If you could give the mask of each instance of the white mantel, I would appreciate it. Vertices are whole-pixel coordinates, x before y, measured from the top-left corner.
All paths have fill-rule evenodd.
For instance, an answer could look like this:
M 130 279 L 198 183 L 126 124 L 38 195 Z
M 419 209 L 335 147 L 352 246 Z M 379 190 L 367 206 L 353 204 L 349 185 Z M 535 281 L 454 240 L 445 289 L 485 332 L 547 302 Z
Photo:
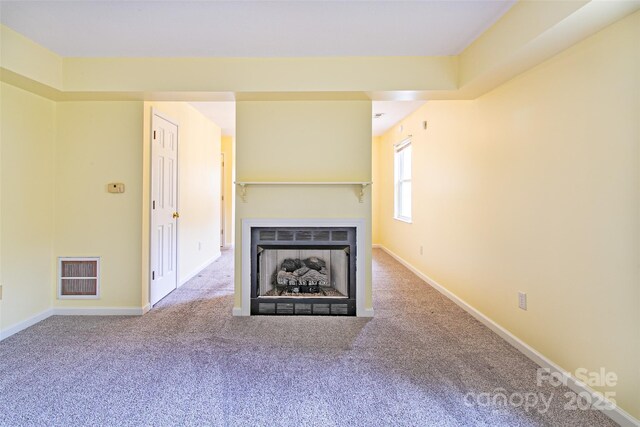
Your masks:
M 242 237 L 241 272 L 242 286 L 241 307 L 234 307 L 233 316 L 250 316 L 250 308 L 251 280 L 250 274 L 251 268 L 251 228 L 256 227 L 356 227 L 356 245 L 357 249 L 356 260 L 356 316 L 361 317 L 373 317 L 373 308 L 365 308 L 365 258 L 364 254 L 365 242 L 365 219 L 350 218 L 344 219 L 294 219 L 284 218 L 280 219 L 267 218 L 263 219 L 242 219 Z

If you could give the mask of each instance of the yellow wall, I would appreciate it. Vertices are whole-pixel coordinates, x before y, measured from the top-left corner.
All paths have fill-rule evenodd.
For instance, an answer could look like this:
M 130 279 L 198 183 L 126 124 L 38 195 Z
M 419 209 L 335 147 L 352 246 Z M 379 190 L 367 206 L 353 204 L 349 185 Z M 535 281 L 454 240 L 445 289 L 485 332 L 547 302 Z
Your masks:
M 236 116 L 236 177 L 238 181 L 371 181 L 371 101 L 247 101 L 237 103 Z M 242 218 L 365 218 L 367 231 L 364 253 L 367 267 L 365 289 L 365 308 L 371 308 L 371 197 L 368 189 L 362 204 L 358 202 L 359 189 L 351 186 L 326 186 L 316 187 L 294 186 L 254 186 L 247 189 L 246 203 L 236 194 L 236 272 L 241 271 L 241 236 Z M 236 308 L 241 306 L 241 276 L 236 274 Z
M 459 85 L 463 86 L 495 67 L 505 62 L 519 50 L 538 37 L 545 30 L 553 27 L 589 2 L 582 0 L 569 1 L 556 2 L 524 1 L 518 2 L 500 19 L 465 49 L 459 57 Z
M 152 108 L 178 124 L 178 166 L 179 170 L 178 189 L 179 218 L 178 227 L 179 253 L 178 257 L 179 273 L 178 283 L 182 284 L 220 255 L 220 168 L 221 134 L 220 128 L 187 103 L 177 102 L 145 102 L 142 146 L 144 147 L 143 174 L 143 193 L 142 200 L 149 201 L 150 163 L 150 136 Z M 142 255 L 142 281 L 143 305 L 148 303 L 149 237 L 149 202 L 142 202 L 142 210 Z
M 140 288 L 140 254 L 142 182 L 141 170 L 142 158 L 142 147 L 139 139 L 142 134 L 142 102 L 63 102 L 58 104 L 58 129 L 56 146 L 55 227 L 55 256 L 101 256 L 101 281 L 100 300 L 55 300 L 55 307 L 141 307 Z M 111 194 L 106 191 L 109 182 L 120 182 L 125 184 L 125 194 Z M 51 292 L 55 295 L 57 287 L 53 286 Z
M 593 33 L 637 10 L 638 4 L 632 1 L 614 1 L 602 2 L 578 0 L 549 2 L 519 1 L 500 18 L 498 22 L 458 55 L 447 56 L 327 57 L 273 58 L 129 58 L 61 57 L 0 24 L 2 48 L 0 59 L 0 77 L 4 81 L 61 100 L 134 100 L 192 101 L 197 100 L 244 100 L 270 92 L 287 92 L 297 94 L 304 92 L 321 92 L 323 96 L 356 97 L 360 99 L 473 99 Z
M 380 185 L 380 165 L 379 150 L 381 138 L 377 136 L 372 138 L 372 180 L 373 184 L 372 195 L 372 243 L 376 245 L 380 244 L 380 226 L 379 222 L 380 198 L 380 191 L 377 190 L 377 186 Z
M 234 244 L 234 213 L 235 193 L 234 189 L 235 185 L 233 183 L 235 179 L 234 173 L 235 165 L 235 160 L 234 156 L 235 146 L 234 138 L 230 136 L 224 136 L 222 139 L 222 152 L 225 156 L 224 187 L 225 199 L 223 203 L 225 212 L 225 222 L 224 226 L 225 246 L 232 245 Z
M 640 274 L 637 267 L 640 256 L 640 49 L 640 13 L 636 13 L 474 101 L 432 101 L 383 135 L 380 156 L 381 239 L 384 246 L 569 372 L 582 367 L 595 372 L 601 367 L 618 374 L 618 386 L 599 390 L 615 392 L 618 406 L 640 419 L 640 373 L 637 366 L 640 359 L 640 309 Z M 413 225 L 393 220 L 393 145 L 408 134 L 413 134 Z M 528 293 L 528 311 L 518 309 L 517 291 Z M 428 130 L 421 129 L 422 120 L 428 120 Z
M 455 89 L 457 82 L 457 61 L 455 57 L 443 56 L 439 57 L 321 57 L 299 58 L 64 58 L 64 89 L 68 91 L 131 91 L 160 92 L 190 91 L 223 92 L 298 92 L 303 88 L 308 91 L 341 91 Z
M 407 120 L 407 131 L 415 127 L 416 155 L 427 167 L 416 172 L 416 203 L 413 226 L 391 221 L 389 145 L 399 136 L 387 135 L 380 144 L 380 241 L 565 368 L 604 366 L 619 373 L 618 402 L 639 418 L 640 411 L 633 397 L 640 394 L 637 368 L 632 363 L 640 358 L 638 335 L 632 328 L 640 322 L 632 304 L 638 301 L 638 261 L 638 52 L 632 44 L 638 40 L 639 13 L 621 22 L 474 102 L 432 102 L 417 114 L 427 114 L 431 128 L 421 135 L 418 115 Z M 506 59 L 490 34 L 459 57 L 417 58 L 301 58 L 297 59 L 141 58 L 62 58 L 3 27 L 0 77 L 5 81 L 13 78 L 6 70 L 66 92 L 65 96 L 89 97 L 114 96 L 158 96 L 143 91 L 172 91 L 160 95 L 171 98 L 178 91 L 190 91 L 189 96 L 216 96 L 202 91 L 366 91 L 373 97 L 425 95 L 412 92 L 398 94 L 396 90 L 442 90 L 449 96 L 467 96 L 455 90 L 459 83 L 468 84 L 504 63 L 517 61 L 532 41 L 567 37 L 552 23 L 570 21 L 545 12 L 547 26 L 518 39 L 517 13 L 509 13 L 501 20 L 502 40 L 517 42 Z M 69 198 L 75 208 L 85 209 L 57 180 L 69 180 L 74 188 L 85 188 L 73 180 L 86 180 L 97 189 L 78 193 L 108 210 L 128 211 L 132 205 L 103 197 L 96 185 L 105 185 L 104 162 L 97 162 L 97 176 L 69 176 L 54 169 L 40 154 L 49 150 L 50 160 L 77 165 L 92 157 L 92 138 L 105 139 L 80 122 L 84 137 L 71 125 L 56 131 L 56 104 L 3 84 L 2 103 L 1 239 L 4 295 L 1 327 L 6 328 L 39 312 L 51 298 L 56 251 L 114 251 L 110 246 L 95 247 L 71 233 L 52 249 L 54 223 L 42 214 L 53 207 L 53 194 Z M 258 156 L 271 155 L 262 143 L 272 143 L 300 156 L 309 154 L 311 146 L 327 146 L 330 152 L 345 151 L 351 159 L 350 170 L 321 161 L 331 179 L 369 179 L 371 138 L 362 128 L 366 119 L 370 126 L 370 105 L 360 111 L 359 103 L 306 103 L 243 102 L 244 122 L 239 124 L 247 162 L 243 179 L 318 178 L 318 170 L 285 169 L 281 158 L 269 158 L 276 170 L 260 168 L 250 174 Z M 238 201 L 238 218 L 282 216 L 282 203 L 291 216 L 371 216 L 371 201 L 353 205 L 356 190 L 345 187 L 314 188 L 250 188 L 247 204 Z M 140 233 L 132 245 L 140 251 L 142 293 L 131 300 L 143 304 L 147 300 L 148 206 L 142 201 L 142 216 L 125 225 Z M 74 147 L 70 159 L 60 159 L 47 135 L 64 135 L 59 149 Z M 142 200 L 148 200 L 148 146 L 143 144 Z M 530 311 L 517 311 L 514 300 L 517 289 L 529 292 Z M 24 217 L 38 232 L 27 245 L 18 226 Z M 345 104 L 353 123 L 346 125 L 330 111 Z M 79 117 L 87 117 L 96 111 L 112 111 L 107 105 L 87 104 L 88 112 L 77 111 Z M 253 129 L 263 113 L 267 117 L 266 134 Z M 62 107 L 68 124 L 80 105 Z M 55 237 L 69 226 L 64 218 L 55 221 Z M 30 209 L 21 217 L 14 214 L 15 200 Z M 366 140 L 357 159 L 348 145 Z M 549 2 L 545 6 L 571 12 L 572 5 Z M 326 201 L 339 205 L 343 211 L 326 213 Z M 44 297 L 38 290 L 45 274 L 49 280 Z M 27 291 L 36 290 L 26 305 L 20 304 Z M 116 141 L 116 146 L 135 156 L 134 150 Z M 43 264 L 47 243 L 49 248 L 48 267 Z M 122 171 L 128 181 L 130 172 L 140 174 L 140 169 Z M 85 227 L 88 220 L 70 212 Z M 113 220 L 99 214 L 95 223 Z M 143 123 L 147 145 L 149 121 Z M 107 272 L 107 286 L 117 275 Z M 120 131 L 109 128 L 105 132 L 118 136 Z M 98 226 L 101 234 L 112 226 Z M 367 159 L 369 171 L 358 159 Z M 590 2 L 610 5 L 624 2 Z M 115 155 L 107 153 L 110 165 Z M 79 143 L 89 141 L 89 149 Z
M 186 103 L 101 102 L 95 101 L 54 102 L 2 83 L 2 249 L 3 308 L 1 325 L 4 330 L 49 308 L 123 307 L 138 309 L 148 304 L 148 283 L 144 261 L 148 262 L 148 241 L 148 214 L 148 207 L 143 202 L 143 193 L 148 194 L 148 157 L 143 157 L 143 149 L 148 155 L 148 134 L 151 106 L 161 109 L 180 123 L 180 175 L 179 283 L 184 282 L 219 255 L 220 179 L 220 129 Z M 56 261 L 59 256 L 101 256 L 101 287 L 99 300 L 57 300 Z M 126 189 L 125 194 L 109 194 L 106 187 L 109 182 L 123 182 Z
M 57 89 L 62 88 L 63 62 L 63 58 L 7 27 L 0 24 L 0 66 L 10 71 L 21 75 Z
M 53 241 L 53 219 L 54 153 L 56 105 L 51 101 L 2 83 L 0 87 L 1 95 L 1 161 L 0 176 L 2 200 L 0 216 L 1 274 L 0 283 L 3 287 L 2 311 L 0 321 L 0 330 L 6 330 L 49 309 L 51 305 L 51 281 L 53 273 L 52 251 Z

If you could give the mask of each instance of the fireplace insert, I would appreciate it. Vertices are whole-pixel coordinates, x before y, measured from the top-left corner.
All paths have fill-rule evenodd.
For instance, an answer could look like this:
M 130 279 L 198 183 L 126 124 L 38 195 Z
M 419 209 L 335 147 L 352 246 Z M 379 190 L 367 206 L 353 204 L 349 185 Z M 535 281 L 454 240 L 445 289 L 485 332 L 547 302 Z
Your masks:
M 356 302 L 355 270 L 356 262 L 356 227 L 252 227 L 251 232 L 251 314 L 264 315 L 356 315 Z

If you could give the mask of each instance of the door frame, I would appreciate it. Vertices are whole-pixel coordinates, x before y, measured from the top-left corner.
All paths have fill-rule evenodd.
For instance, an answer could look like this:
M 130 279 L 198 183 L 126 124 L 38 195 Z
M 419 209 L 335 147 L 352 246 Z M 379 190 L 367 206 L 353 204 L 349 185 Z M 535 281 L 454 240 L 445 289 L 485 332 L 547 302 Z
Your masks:
M 225 153 L 221 153 L 221 164 L 220 185 L 221 197 L 220 201 L 221 205 L 220 214 L 220 247 L 225 249 L 226 245 L 226 199 L 225 188 L 226 184 L 225 175 Z
M 147 201 L 149 210 L 149 229 L 148 244 L 149 248 L 148 283 L 148 287 L 149 303 L 152 308 L 155 304 L 151 304 L 152 270 L 153 272 L 152 257 L 152 237 L 154 228 L 153 211 L 153 170 L 154 166 L 153 157 L 153 133 L 156 117 L 160 118 L 171 123 L 176 126 L 176 196 L 176 212 L 179 212 L 180 199 L 179 194 L 179 171 L 180 167 L 179 154 L 180 127 L 178 121 L 161 112 L 156 107 L 151 107 L 150 117 L 149 146 L 149 200 Z M 176 221 L 176 285 L 174 290 L 178 288 L 179 278 L 179 261 L 180 255 L 179 234 L 180 224 L 179 217 Z

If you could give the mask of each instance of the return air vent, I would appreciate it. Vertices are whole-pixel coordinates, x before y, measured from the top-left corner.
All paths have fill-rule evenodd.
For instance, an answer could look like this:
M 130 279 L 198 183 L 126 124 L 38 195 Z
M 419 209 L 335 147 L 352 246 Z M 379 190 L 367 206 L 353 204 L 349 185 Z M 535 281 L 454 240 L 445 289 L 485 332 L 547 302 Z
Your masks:
M 59 276 L 58 299 L 95 299 L 99 298 L 99 281 L 100 261 L 100 257 L 73 258 L 61 257 L 59 260 L 59 267 L 58 272 Z
M 277 233 L 277 240 L 280 241 L 290 241 L 294 240 L 294 235 L 293 231 L 283 230 L 278 230 Z
M 348 240 L 348 232 L 346 231 L 332 231 L 331 241 L 344 241 Z

